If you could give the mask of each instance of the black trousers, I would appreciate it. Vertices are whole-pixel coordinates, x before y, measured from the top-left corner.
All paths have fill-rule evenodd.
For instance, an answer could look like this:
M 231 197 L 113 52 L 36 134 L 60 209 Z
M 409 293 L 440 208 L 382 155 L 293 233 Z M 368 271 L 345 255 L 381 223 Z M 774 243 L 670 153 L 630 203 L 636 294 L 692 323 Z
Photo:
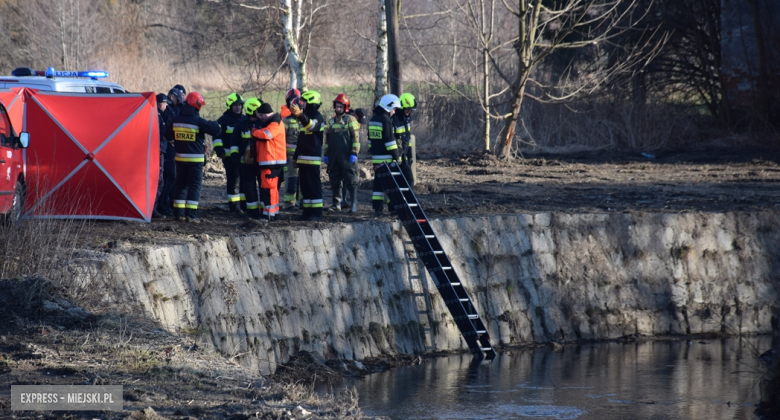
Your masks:
M 237 154 L 227 157 L 223 157 L 222 159 L 226 174 L 226 189 L 228 202 L 231 207 L 239 205 L 240 199 L 240 164 L 238 155 Z
M 385 195 L 383 186 L 376 176 L 376 172 L 374 172 L 373 184 L 372 189 L 372 206 L 373 210 L 378 211 L 383 210 L 384 204 L 386 201 L 387 203 L 388 210 L 392 210 L 389 201 Z
M 198 211 L 199 198 L 201 193 L 204 162 L 177 162 L 176 168 L 177 172 L 174 190 L 174 214 L 178 217 L 184 216 L 197 217 Z
M 258 218 L 260 215 L 260 206 L 258 188 L 259 190 L 261 182 L 260 177 L 260 167 L 256 163 L 250 164 L 242 164 L 240 166 L 240 179 L 243 193 L 246 199 L 245 203 L 247 215 L 254 218 Z
M 159 211 L 157 209 L 158 203 L 159 205 L 161 195 L 162 195 L 165 183 L 164 182 L 164 159 L 165 155 L 161 152 L 159 162 L 160 165 L 159 170 L 159 174 L 157 188 L 153 209 Z
M 303 164 L 298 167 L 299 173 L 299 179 L 300 187 L 303 203 L 303 217 L 322 217 L 323 195 L 320 177 L 320 165 L 307 165 Z
M 172 144 L 168 143 L 164 160 L 163 175 L 164 185 L 158 204 L 158 212 L 168 215 L 173 214 L 173 210 L 174 190 L 176 178 L 176 163 L 174 159 L 175 153 L 175 149 Z

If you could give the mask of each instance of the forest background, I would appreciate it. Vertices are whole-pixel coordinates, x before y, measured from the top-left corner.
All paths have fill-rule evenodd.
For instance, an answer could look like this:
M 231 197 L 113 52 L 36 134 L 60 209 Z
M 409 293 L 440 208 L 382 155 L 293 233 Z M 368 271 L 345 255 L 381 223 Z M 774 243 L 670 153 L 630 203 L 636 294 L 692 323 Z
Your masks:
M 652 152 L 661 149 L 730 146 L 777 145 L 780 119 L 780 5 L 770 0 L 405 0 L 353 0 L 349 2 L 317 0 L 0 0 L 0 74 L 9 74 L 15 67 L 109 70 L 111 80 L 133 91 L 167 92 L 177 82 L 208 97 L 207 116 L 215 117 L 224 110 L 224 97 L 231 91 L 262 98 L 279 107 L 282 93 L 293 84 L 322 92 L 325 112 L 330 112 L 332 98 L 345 91 L 356 107 L 371 109 L 377 95 L 388 91 L 384 12 L 397 9 L 399 50 L 403 89 L 417 96 L 419 108 L 414 128 L 422 153 L 486 151 L 514 157 L 528 150 L 565 151 L 609 149 Z

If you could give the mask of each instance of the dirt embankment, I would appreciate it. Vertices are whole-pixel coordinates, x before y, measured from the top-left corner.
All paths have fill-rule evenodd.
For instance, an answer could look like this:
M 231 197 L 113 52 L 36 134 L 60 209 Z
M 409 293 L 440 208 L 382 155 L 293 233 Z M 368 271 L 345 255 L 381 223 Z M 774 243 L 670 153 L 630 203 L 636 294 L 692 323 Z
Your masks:
M 658 153 L 652 160 L 635 153 L 587 152 L 566 155 L 526 154 L 524 159 L 505 161 L 491 155 L 476 153 L 458 156 L 427 156 L 419 159 L 418 173 L 419 181 L 415 191 L 429 217 L 445 217 L 458 215 L 557 211 L 568 212 L 616 212 L 635 211 L 658 212 L 722 212 L 776 209 L 780 206 L 780 149 L 768 150 L 716 150 Z M 313 223 L 296 221 L 299 211 L 281 211 L 279 222 L 269 225 L 260 225 L 228 212 L 225 202 L 224 174 L 220 162 L 213 162 L 206 170 L 200 206 L 203 217 L 200 226 L 168 220 L 155 220 L 149 224 L 126 222 L 95 222 L 92 237 L 106 239 L 96 245 L 111 247 L 111 241 L 124 241 L 154 244 L 170 242 L 191 235 L 241 235 L 268 229 L 312 227 Z M 363 158 L 361 165 L 361 187 L 359 191 L 359 213 L 325 212 L 325 218 L 319 224 L 347 223 L 374 219 L 371 209 L 371 184 L 369 164 Z M 331 204 L 331 194 L 327 173 L 322 170 L 326 208 Z
M 160 329 L 153 323 L 141 317 L 118 313 L 96 316 L 69 302 L 47 280 L 31 279 L 0 280 L 0 359 L 0 417 L 25 419 L 60 418 L 142 419 L 147 420 L 209 418 L 245 419 L 336 418 L 360 419 L 365 418 L 358 406 L 357 394 L 352 391 L 328 398 L 312 393 L 312 384 L 281 379 L 262 378 L 241 367 L 230 358 L 217 353 L 198 339 L 198 331 L 175 336 Z M 11 385 L 123 385 L 124 412 L 12 412 L 10 398 Z M 309 367 L 292 366 L 287 370 Z

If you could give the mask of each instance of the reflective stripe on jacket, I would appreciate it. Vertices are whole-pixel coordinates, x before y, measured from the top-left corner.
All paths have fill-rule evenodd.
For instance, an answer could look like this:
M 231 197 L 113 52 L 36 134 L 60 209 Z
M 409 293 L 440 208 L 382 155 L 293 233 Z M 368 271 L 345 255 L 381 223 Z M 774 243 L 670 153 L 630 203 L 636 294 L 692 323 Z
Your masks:
M 376 107 L 373 115 L 369 122 L 368 130 L 370 146 L 370 150 L 372 157 L 372 163 L 376 164 L 398 160 L 400 156 L 400 152 L 394 136 L 393 123 L 388 112 L 380 107 Z
M 318 111 L 319 106 L 309 104 L 304 111 L 298 118 L 298 122 L 302 125 L 298 134 L 298 139 L 293 157 L 294 161 L 298 164 L 313 165 L 319 165 L 321 161 L 323 139 L 325 123 L 322 116 Z M 316 160 L 308 159 L 310 157 L 316 157 Z M 308 158 L 304 158 L 300 158 L 304 156 Z
M 166 129 L 166 138 L 174 141 L 175 151 L 175 160 L 182 162 L 204 162 L 205 134 L 216 136 L 220 134 L 220 125 L 215 121 L 209 121 L 199 117 L 198 112 L 195 108 L 185 104 L 180 114 L 175 116 L 171 119 L 171 123 Z
M 283 166 L 287 163 L 286 148 L 286 137 L 285 128 L 282 122 L 279 114 L 274 114 L 273 118 L 266 123 L 263 127 L 253 129 L 252 136 L 258 140 L 257 147 L 257 160 L 259 165 L 265 167 L 279 167 Z
M 324 142 L 325 155 L 330 156 L 330 153 L 337 153 L 340 155 L 359 154 L 360 147 L 359 138 L 359 130 L 360 126 L 357 120 L 354 116 L 347 114 L 343 114 L 340 116 L 336 115 L 330 119 L 325 134 L 325 144 Z
M 231 156 L 238 153 L 238 144 L 232 143 L 232 135 L 238 122 L 246 119 L 246 116 L 242 114 L 236 114 L 229 110 L 228 110 L 216 121 L 220 124 L 221 132 L 218 138 L 214 138 L 213 143 L 214 150 L 219 156 L 223 151 L 225 156 Z

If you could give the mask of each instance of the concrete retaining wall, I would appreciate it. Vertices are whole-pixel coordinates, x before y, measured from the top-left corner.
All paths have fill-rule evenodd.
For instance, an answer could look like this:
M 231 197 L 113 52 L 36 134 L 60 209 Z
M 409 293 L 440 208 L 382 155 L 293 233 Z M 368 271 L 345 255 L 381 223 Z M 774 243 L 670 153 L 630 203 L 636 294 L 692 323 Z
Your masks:
M 780 287 L 780 213 L 726 214 L 549 214 L 472 217 L 434 221 L 432 226 L 484 317 L 495 344 L 613 338 L 639 333 L 645 335 L 703 333 L 747 334 L 772 332 L 772 315 Z M 90 260 L 101 270 L 100 278 L 122 288 L 120 299 L 138 305 L 171 331 L 202 331 L 221 352 L 266 375 L 300 349 L 318 352 L 324 356 L 357 360 L 382 354 L 425 352 L 432 335 L 436 350 L 467 349 L 435 287 L 431 287 L 432 317 L 420 316 L 424 300 L 414 295 L 410 278 L 417 268 L 406 261 L 403 241 L 408 238 L 398 223 L 369 222 L 351 225 L 329 225 L 325 229 L 285 230 L 240 237 L 202 239 L 174 246 L 121 248 Z

